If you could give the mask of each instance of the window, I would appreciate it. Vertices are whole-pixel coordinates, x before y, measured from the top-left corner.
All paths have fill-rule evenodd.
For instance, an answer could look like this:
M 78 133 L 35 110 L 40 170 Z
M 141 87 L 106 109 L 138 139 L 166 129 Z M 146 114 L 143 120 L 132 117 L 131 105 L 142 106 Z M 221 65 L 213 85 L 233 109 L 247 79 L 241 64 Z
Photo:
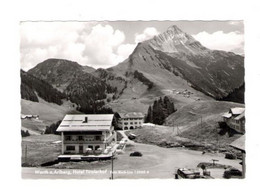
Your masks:
M 137 124 L 137 122 L 134 123 Z
M 95 140 L 97 141 L 101 141 L 101 136 L 95 136 Z
M 125 121 L 124 125 L 128 125 L 127 121 L 126 123 Z
M 78 140 L 81 141 L 83 141 L 83 136 L 78 136 Z
M 71 136 L 65 136 L 65 140 L 70 141 L 71 141 Z
M 79 147 L 79 151 L 82 152 L 83 150 L 83 145 L 80 145 Z
M 130 122 L 130 124 L 133 124 L 133 122 Z
M 141 122 L 138 123 L 141 124 Z
M 97 150 L 101 147 L 99 145 L 97 146 L 95 146 L 95 150 Z
M 66 150 L 69 151 L 75 151 L 75 146 L 66 146 Z

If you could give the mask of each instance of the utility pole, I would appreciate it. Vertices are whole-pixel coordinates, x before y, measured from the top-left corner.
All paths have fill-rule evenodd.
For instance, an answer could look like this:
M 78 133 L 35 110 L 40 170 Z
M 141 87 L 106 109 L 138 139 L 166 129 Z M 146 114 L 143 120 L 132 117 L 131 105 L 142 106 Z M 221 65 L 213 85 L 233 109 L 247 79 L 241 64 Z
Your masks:
M 111 162 L 111 166 L 112 164 L 111 169 L 111 178 L 113 181 L 113 171 L 114 165 L 113 164 L 114 154 L 112 152 Z
M 201 129 L 202 127 L 202 114 L 201 116 Z
M 177 126 L 177 135 L 181 134 L 180 133 L 178 126 L 179 125 L 175 125 Z
M 219 148 L 219 140 L 218 131 L 216 127 L 216 131 L 217 141 L 217 145 Z
M 27 162 L 27 146 L 26 144 L 25 151 L 25 165 Z

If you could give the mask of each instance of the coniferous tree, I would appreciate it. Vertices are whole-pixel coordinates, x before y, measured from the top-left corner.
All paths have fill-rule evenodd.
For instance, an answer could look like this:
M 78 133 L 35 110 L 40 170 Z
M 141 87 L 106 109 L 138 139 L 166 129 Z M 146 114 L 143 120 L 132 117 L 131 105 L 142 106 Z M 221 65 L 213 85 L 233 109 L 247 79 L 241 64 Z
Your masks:
M 150 106 L 149 106 L 146 119 L 146 122 L 150 122 L 155 124 L 162 125 L 167 117 L 171 114 L 176 111 L 174 107 L 174 103 L 166 96 L 162 99 L 160 96 L 159 100 L 155 100 L 152 107 Z
M 152 123 L 153 122 L 152 119 L 152 108 L 150 105 L 147 112 L 147 114 L 145 122 L 148 123 Z

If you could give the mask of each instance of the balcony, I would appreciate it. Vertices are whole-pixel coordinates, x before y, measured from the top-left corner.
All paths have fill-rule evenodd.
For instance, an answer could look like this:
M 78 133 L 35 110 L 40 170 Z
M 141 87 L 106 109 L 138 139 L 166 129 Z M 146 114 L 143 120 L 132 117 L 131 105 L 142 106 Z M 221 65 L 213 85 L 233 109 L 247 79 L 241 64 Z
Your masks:
M 98 140 L 64 140 L 64 143 L 67 144 L 81 144 L 90 143 L 97 144 L 101 144 L 105 143 L 104 139 L 102 142 L 102 140 L 96 141 Z
M 102 136 L 100 140 L 93 139 L 92 141 L 92 139 L 78 140 L 79 139 L 72 140 L 68 140 L 64 139 L 64 144 L 88 144 L 86 143 L 95 144 L 102 144 L 107 143 L 111 141 L 114 136 L 115 138 L 115 133 L 113 133 L 108 137 L 107 137 L 106 141 L 103 136 Z

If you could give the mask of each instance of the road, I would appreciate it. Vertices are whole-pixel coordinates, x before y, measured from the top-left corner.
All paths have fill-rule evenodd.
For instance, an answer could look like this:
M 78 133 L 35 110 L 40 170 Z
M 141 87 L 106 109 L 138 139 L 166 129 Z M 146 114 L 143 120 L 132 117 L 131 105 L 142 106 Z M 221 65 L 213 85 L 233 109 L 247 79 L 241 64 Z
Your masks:
M 114 179 L 123 179 L 152 178 L 174 178 L 174 174 L 177 169 L 182 167 L 191 168 L 196 168 L 200 162 L 212 162 L 212 159 L 217 159 L 219 164 L 223 164 L 232 166 L 241 170 L 240 160 L 229 160 L 225 159 L 223 154 L 218 153 L 218 154 L 209 153 L 203 154 L 199 151 L 188 150 L 184 148 L 165 148 L 154 145 L 137 143 L 128 139 L 127 145 L 125 149 L 125 153 L 118 155 L 116 159 L 114 159 Z M 70 168 L 81 168 L 79 169 L 65 169 L 69 166 L 60 166 L 64 169 L 44 168 L 22 168 L 22 177 L 35 179 L 40 178 L 63 179 L 109 179 L 111 176 L 111 162 L 107 161 L 100 165 L 98 163 L 89 165 L 91 164 L 84 162 L 70 163 Z M 216 178 L 221 178 L 225 169 L 215 169 L 211 171 L 211 175 Z M 139 151 L 144 155 L 141 157 L 130 157 L 129 154 L 134 151 Z M 125 132 L 121 132 L 124 138 L 126 138 Z

